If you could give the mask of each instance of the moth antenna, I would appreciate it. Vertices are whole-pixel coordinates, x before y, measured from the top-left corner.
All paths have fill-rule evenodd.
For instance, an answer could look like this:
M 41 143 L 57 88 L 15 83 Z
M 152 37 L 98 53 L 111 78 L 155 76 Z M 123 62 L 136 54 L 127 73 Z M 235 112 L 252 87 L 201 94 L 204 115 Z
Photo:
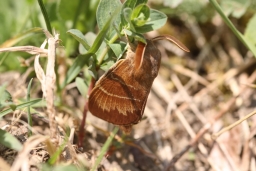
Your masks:
M 169 35 L 160 35 L 162 36 L 158 36 L 152 39 L 152 41 L 161 40 L 165 39 L 168 40 L 176 45 L 181 49 L 186 52 L 190 52 L 190 51 L 187 47 L 174 37 Z
M 145 51 L 146 47 L 146 44 L 142 43 L 143 42 L 138 42 L 137 48 L 136 49 L 134 63 L 135 61 L 135 70 L 137 70 L 141 68 L 142 64 Z

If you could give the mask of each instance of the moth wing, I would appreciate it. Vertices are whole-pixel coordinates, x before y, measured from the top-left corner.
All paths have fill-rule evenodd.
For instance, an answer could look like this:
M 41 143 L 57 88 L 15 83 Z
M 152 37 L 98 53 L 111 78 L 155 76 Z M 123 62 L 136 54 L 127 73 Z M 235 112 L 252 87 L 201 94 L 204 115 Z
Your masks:
M 130 125 L 135 124 L 140 121 L 143 114 L 149 91 L 142 88 L 133 76 L 131 72 L 132 68 L 130 61 L 126 59 L 120 61 L 114 66 L 105 74 L 102 76 L 96 84 L 90 95 L 88 104 L 89 110 L 92 114 L 108 122 L 112 123 L 116 125 Z

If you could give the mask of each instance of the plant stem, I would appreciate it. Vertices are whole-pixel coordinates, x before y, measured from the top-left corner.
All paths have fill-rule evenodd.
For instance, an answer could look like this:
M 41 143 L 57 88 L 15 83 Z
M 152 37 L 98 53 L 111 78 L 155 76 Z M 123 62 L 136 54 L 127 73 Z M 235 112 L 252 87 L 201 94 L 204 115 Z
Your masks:
M 109 49 L 108 45 L 106 48 L 105 46 L 105 48 L 102 52 L 99 57 L 99 60 L 96 68 L 98 68 L 102 63 L 104 59 L 104 58 L 106 55 Z M 118 38 L 118 34 L 115 34 L 109 41 L 110 44 L 115 42 Z
M 209 0 L 210 2 L 214 7 L 216 11 L 217 11 L 224 21 L 233 32 L 244 45 L 256 56 L 256 52 L 249 44 L 244 38 L 244 36 L 240 33 L 229 19 L 224 13 L 219 5 L 216 0 Z
M 28 124 L 31 128 L 33 126 L 32 119 L 30 111 L 30 106 L 28 106 L 27 109 L 27 116 L 28 120 Z M 27 94 L 27 102 L 31 101 L 30 100 L 30 92 L 31 86 L 33 79 L 34 78 L 32 78 L 29 83 L 28 85 Z M 30 128 L 28 130 L 28 135 L 29 137 L 32 136 L 32 132 Z
M 116 126 L 112 132 L 111 133 L 107 140 L 104 144 L 98 157 L 94 164 L 94 165 L 91 170 L 91 171 L 95 171 L 100 163 L 102 161 L 103 157 L 106 153 L 109 148 L 109 145 L 110 147 L 112 141 L 119 129 L 120 128 Z

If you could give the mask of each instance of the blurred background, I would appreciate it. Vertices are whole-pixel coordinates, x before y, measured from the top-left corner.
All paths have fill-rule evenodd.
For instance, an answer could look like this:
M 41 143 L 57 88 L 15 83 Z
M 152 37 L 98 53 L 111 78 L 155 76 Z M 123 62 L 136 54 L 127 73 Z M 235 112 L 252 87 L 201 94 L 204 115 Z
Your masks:
M 110 149 L 107 158 L 103 160 L 100 170 L 130 170 L 134 171 L 179 170 L 189 171 L 200 170 L 232 170 L 239 171 L 256 170 L 256 151 L 255 147 L 256 117 L 252 117 L 224 133 L 215 140 L 211 137 L 223 128 L 233 123 L 254 111 L 256 102 L 255 96 L 256 62 L 255 57 L 227 25 L 208 0 L 149 0 L 147 4 L 151 8 L 165 13 L 168 17 L 166 24 L 160 29 L 144 34 L 148 39 L 165 34 L 172 35 L 182 42 L 191 51 L 187 54 L 168 41 L 159 41 L 155 43 L 162 56 L 161 66 L 158 77 L 154 81 L 146 106 L 143 119 L 139 124 L 135 125 L 131 135 L 124 135 L 119 132 Z M 90 80 L 88 65 L 83 68 L 77 78 L 65 87 L 61 87 L 69 68 L 79 54 L 79 43 L 66 32 L 71 29 L 78 29 L 84 34 L 90 32 L 95 34 L 99 31 L 96 20 L 96 11 L 99 0 L 84 1 L 80 0 L 43 0 L 51 24 L 55 31 L 60 34 L 60 46 L 57 53 L 56 64 L 57 82 L 55 102 L 58 124 L 68 132 L 72 124 L 78 127 L 86 100 L 86 94 Z M 26 46 L 30 45 L 40 47 L 46 36 L 42 33 L 38 33 L 32 29 L 38 27 L 46 29 L 46 25 L 39 6 L 37 0 L 1 0 L 0 5 L 0 49 L 15 46 Z M 5 85 L 7 90 L 11 95 L 14 103 L 21 103 L 25 98 L 29 79 L 34 78 L 31 90 L 31 98 L 42 98 L 41 84 L 36 78 L 33 65 L 34 59 L 32 55 L 22 52 L 6 52 L 0 54 L 0 86 Z M 255 48 L 256 40 L 256 0 L 218 0 L 222 10 L 234 25 L 237 30 L 247 38 Z M 114 126 L 88 114 L 86 128 L 86 136 L 84 143 L 83 150 L 76 153 L 86 155 L 89 163 L 93 162 Z M 35 117 L 34 128 L 41 134 L 49 134 L 47 122 L 42 122 L 40 118 Z M 32 107 L 32 113 L 41 117 L 45 117 L 43 104 Z M 15 158 L 14 154 L 11 158 L 4 148 L 0 155 L 11 166 Z M 15 112 L 0 119 L 1 128 L 12 120 Z M 18 110 L 19 118 L 24 120 L 26 110 Z M 79 81 L 83 83 L 82 90 L 78 88 Z M 16 129 L 21 127 L 22 123 L 16 123 Z M 41 59 L 41 64 L 45 63 L 46 59 Z M 26 132 L 21 135 L 26 137 Z M 174 157 L 179 158 L 176 162 Z M 45 161 L 40 159 L 39 163 Z

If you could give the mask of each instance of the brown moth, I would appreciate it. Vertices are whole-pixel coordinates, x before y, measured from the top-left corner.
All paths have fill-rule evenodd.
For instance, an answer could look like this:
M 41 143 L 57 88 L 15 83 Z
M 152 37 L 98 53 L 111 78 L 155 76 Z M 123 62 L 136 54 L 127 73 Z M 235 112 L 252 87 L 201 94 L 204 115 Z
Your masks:
M 158 74 L 161 60 L 161 56 L 160 52 L 153 43 L 154 40 L 166 39 L 171 41 L 183 50 L 189 52 L 189 51 L 184 45 L 174 38 L 170 36 L 160 36 L 148 41 L 146 45 L 140 42 L 138 42 L 136 49 L 131 47 L 128 50 L 126 54 L 126 58 L 120 60 L 111 67 L 96 83 L 89 96 L 88 106 L 91 113 L 97 117 L 116 125 L 119 125 L 124 132 L 129 133 L 132 126 L 140 121 L 143 115 L 148 96 L 153 82 Z

